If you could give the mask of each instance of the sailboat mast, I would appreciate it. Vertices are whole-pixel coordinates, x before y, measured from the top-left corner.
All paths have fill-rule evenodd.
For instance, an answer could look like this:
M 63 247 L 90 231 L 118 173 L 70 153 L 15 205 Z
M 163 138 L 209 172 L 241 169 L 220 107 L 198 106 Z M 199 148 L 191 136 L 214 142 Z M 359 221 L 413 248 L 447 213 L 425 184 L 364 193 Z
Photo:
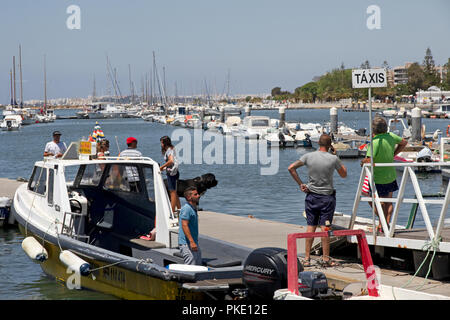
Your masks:
M 21 45 L 19 45 L 19 62 L 20 80 L 20 107 L 23 108 L 23 92 L 22 75 L 22 69 L 21 52 Z
M 96 84 L 95 75 L 94 73 L 93 82 L 93 89 L 92 98 L 92 102 L 96 101 L 95 100 L 96 94 Z
M 13 99 L 13 82 L 12 73 L 12 69 L 10 69 L 10 103 L 12 106 L 14 102 L 13 101 L 14 97 Z
M 134 104 L 133 89 L 133 87 L 131 77 L 131 68 L 130 64 L 128 64 L 129 78 L 130 89 L 131 103 Z
M 44 53 L 44 111 L 46 114 L 47 110 L 47 98 L 46 81 L 46 56 Z
M 13 105 L 15 106 L 17 105 L 16 94 L 16 81 L 15 64 L 15 56 L 13 56 L 13 90 L 14 88 L 13 93 L 14 94 Z

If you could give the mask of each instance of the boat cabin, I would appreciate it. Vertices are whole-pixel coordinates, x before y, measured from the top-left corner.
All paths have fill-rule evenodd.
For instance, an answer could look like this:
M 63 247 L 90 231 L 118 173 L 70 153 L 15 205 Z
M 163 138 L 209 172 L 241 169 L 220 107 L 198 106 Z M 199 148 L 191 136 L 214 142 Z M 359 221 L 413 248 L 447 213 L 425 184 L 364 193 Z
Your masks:
M 138 259 L 151 259 L 160 266 L 164 267 L 173 263 L 184 263 L 178 247 L 178 218 L 172 212 L 167 192 L 158 164 L 149 158 L 130 159 L 111 157 L 104 160 L 70 160 L 48 159 L 35 164 L 27 186 L 27 192 L 20 196 L 25 209 L 33 202 L 37 212 L 31 218 L 37 224 L 47 225 L 56 220 L 60 222 L 58 232 L 75 240 L 119 254 Z M 234 248 L 234 254 L 229 253 L 229 246 L 219 240 L 199 236 L 205 264 L 215 268 L 235 266 L 241 266 L 249 252 L 247 248 Z M 140 236 L 148 234 L 156 226 L 156 241 L 141 240 Z

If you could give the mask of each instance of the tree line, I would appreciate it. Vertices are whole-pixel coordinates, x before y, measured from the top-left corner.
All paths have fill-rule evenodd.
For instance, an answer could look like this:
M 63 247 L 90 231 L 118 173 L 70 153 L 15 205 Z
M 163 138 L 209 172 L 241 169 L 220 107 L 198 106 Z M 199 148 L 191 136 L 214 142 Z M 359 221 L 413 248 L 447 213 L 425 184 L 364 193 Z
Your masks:
M 332 70 L 324 75 L 295 89 L 293 93 L 286 91 L 282 91 L 281 87 L 276 87 L 271 90 L 271 99 L 278 100 L 287 100 L 295 102 L 302 102 L 313 103 L 318 101 L 325 102 L 339 101 L 340 99 L 367 100 L 368 89 L 352 89 L 352 69 L 346 69 L 343 62 L 340 67 Z M 374 88 L 371 95 L 376 99 L 383 101 L 387 99 L 391 101 L 399 101 L 402 95 L 414 95 L 419 89 L 426 90 L 431 86 L 435 86 L 439 87 L 443 90 L 450 90 L 450 57 L 444 67 L 447 71 L 445 77 L 441 80 L 440 76 L 436 70 L 434 60 L 430 48 L 427 48 L 424 59 L 421 65 L 417 62 L 412 63 L 407 70 L 408 81 L 404 84 L 399 84 L 395 86 L 391 84 L 384 88 Z M 361 64 L 360 68 L 370 69 L 370 62 L 367 60 Z M 385 60 L 382 65 L 383 68 L 390 69 L 388 64 Z

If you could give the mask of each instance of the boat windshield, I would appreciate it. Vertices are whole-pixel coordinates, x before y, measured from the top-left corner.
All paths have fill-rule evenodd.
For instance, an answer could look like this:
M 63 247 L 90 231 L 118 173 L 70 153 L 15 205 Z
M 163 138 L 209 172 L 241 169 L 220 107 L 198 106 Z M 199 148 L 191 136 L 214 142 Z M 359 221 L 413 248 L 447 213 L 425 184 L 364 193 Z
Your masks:
M 96 163 L 94 164 L 84 164 L 77 167 L 77 171 L 72 187 L 77 188 L 90 187 L 94 187 L 105 190 L 123 193 L 139 193 L 146 194 L 150 200 L 154 200 L 153 169 L 151 165 L 146 165 L 129 163 L 125 164 L 113 163 Z M 66 179 L 71 180 L 74 169 L 69 170 L 65 170 L 66 174 Z
M 265 127 L 269 126 L 268 121 L 269 120 L 263 119 L 259 119 L 257 120 L 252 120 L 252 126 L 255 127 Z

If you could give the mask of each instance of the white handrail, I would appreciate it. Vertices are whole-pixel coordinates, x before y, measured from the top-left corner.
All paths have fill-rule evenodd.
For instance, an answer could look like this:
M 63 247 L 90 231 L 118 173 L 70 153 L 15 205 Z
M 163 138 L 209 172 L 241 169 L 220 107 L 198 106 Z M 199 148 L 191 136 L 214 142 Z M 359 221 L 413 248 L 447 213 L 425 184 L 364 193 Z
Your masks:
M 415 173 L 412 167 L 419 167 L 430 166 L 434 167 L 439 166 L 450 167 L 450 162 L 437 162 L 425 163 L 410 162 L 406 163 L 377 163 L 374 167 L 404 167 L 402 178 L 400 184 L 397 198 L 380 198 L 375 187 L 374 198 L 375 203 L 378 213 L 378 217 L 383 228 L 384 237 L 390 238 L 394 237 L 396 223 L 399 215 L 400 205 L 403 203 L 418 203 L 429 237 L 429 240 L 436 240 L 440 237 L 449 206 L 450 198 L 450 183 L 445 193 L 444 200 L 438 200 L 424 199 Z M 370 164 L 364 164 L 361 173 L 350 222 L 349 229 L 353 229 L 360 201 L 368 202 L 372 202 L 372 197 L 362 196 L 361 188 L 366 174 L 371 180 Z M 435 232 L 432 225 L 426 206 L 427 202 L 429 204 L 440 204 L 442 207 Z M 395 203 L 390 226 L 388 228 L 381 205 L 382 202 L 390 202 Z M 404 198 L 408 178 L 412 178 L 411 179 L 416 197 L 416 199 L 412 199 Z

